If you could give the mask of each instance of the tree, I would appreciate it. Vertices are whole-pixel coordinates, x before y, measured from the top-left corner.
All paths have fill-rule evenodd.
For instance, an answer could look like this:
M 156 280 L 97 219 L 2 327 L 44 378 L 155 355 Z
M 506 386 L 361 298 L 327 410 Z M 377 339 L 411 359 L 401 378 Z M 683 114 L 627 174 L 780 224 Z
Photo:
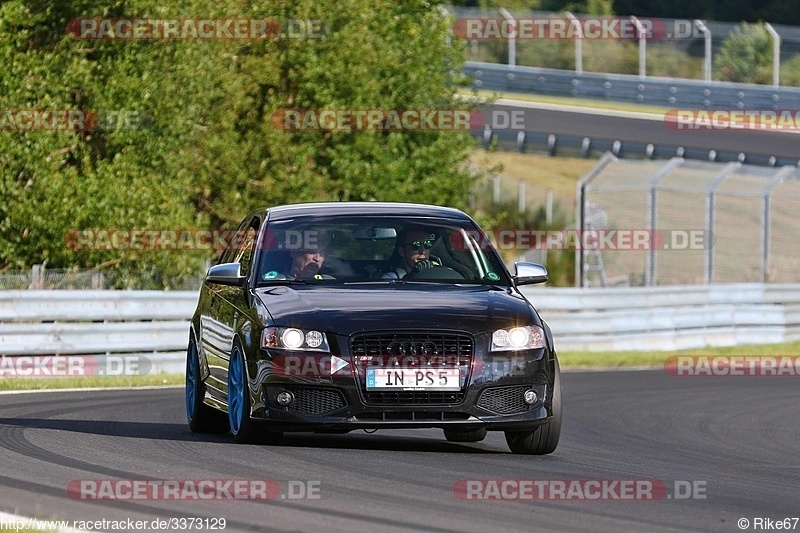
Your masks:
M 376 3 L 357 0 L 312 0 L 260 2 L 193 0 L 178 7 L 153 0 L 51 2 L 9 1 L 0 6 L 0 109 L 47 109 L 132 110 L 148 118 L 145 128 L 92 131 L 0 131 L 0 268 L 23 268 L 46 261 L 50 268 L 112 264 L 128 286 L 168 286 L 171 278 L 193 275 L 214 252 L 78 251 L 64 245 L 68 230 L 91 228 L 131 229 L 234 227 L 248 210 L 256 206 L 316 200 L 403 200 L 464 207 L 473 180 L 465 164 L 474 143 L 468 132 L 281 131 L 271 119 L 282 110 L 449 109 L 466 107 L 455 92 L 466 83 L 461 73 L 463 43 L 446 37 L 451 24 L 434 5 L 418 0 Z M 308 37 L 261 40 L 82 40 L 71 37 L 66 30 L 69 20 L 88 17 L 129 18 L 272 18 L 286 26 L 288 20 L 319 20 L 331 31 L 317 39 Z

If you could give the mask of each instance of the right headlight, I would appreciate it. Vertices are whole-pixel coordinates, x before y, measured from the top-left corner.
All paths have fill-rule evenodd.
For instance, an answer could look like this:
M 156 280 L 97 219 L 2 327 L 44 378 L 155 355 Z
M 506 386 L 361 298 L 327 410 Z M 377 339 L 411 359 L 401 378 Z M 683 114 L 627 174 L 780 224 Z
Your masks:
M 274 348 L 280 348 L 289 350 L 330 352 L 330 350 L 325 333 L 314 330 L 303 330 L 295 328 L 268 327 L 263 330 L 261 338 L 261 348 L 265 349 Z
M 511 351 L 541 348 L 545 346 L 544 330 L 538 326 L 522 326 L 506 329 L 501 329 L 493 332 L 491 346 L 491 351 Z

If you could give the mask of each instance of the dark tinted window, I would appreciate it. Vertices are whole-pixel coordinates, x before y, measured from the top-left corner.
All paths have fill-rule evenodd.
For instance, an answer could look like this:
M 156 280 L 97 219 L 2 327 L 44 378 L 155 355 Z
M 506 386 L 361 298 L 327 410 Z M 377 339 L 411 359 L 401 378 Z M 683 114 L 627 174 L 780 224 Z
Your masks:
M 306 217 L 269 222 L 258 271 L 258 279 L 261 283 L 296 278 L 313 278 L 320 282 L 333 283 L 399 279 L 446 283 L 491 284 L 510 284 L 498 255 L 486 239 L 482 239 L 479 228 L 468 221 L 443 218 L 414 218 L 390 216 L 351 216 L 347 217 Z M 422 274 L 408 267 L 414 257 L 419 261 L 423 256 L 429 263 Z

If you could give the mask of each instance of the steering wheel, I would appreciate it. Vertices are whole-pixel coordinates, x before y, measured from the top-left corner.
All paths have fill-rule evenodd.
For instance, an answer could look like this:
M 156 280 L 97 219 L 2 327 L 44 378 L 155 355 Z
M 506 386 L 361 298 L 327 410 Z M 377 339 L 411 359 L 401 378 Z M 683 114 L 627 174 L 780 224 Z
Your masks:
M 461 273 L 449 267 L 441 266 L 432 266 L 432 267 L 415 272 L 413 271 L 407 274 L 403 279 L 416 280 L 424 281 L 425 280 L 462 280 L 466 279 Z

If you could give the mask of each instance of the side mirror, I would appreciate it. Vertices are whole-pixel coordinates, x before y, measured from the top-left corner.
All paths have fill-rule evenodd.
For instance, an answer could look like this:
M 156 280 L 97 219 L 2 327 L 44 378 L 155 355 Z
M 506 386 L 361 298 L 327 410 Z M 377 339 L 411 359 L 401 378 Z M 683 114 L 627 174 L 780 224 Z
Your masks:
M 539 264 L 526 262 L 515 262 L 515 274 L 512 279 L 517 286 L 521 285 L 536 284 L 542 283 L 548 281 L 548 273 L 545 267 Z
M 240 286 L 244 285 L 245 277 L 241 275 L 241 265 L 238 263 L 223 263 L 211 267 L 207 273 L 206 280 L 210 283 L 235 286 Z

